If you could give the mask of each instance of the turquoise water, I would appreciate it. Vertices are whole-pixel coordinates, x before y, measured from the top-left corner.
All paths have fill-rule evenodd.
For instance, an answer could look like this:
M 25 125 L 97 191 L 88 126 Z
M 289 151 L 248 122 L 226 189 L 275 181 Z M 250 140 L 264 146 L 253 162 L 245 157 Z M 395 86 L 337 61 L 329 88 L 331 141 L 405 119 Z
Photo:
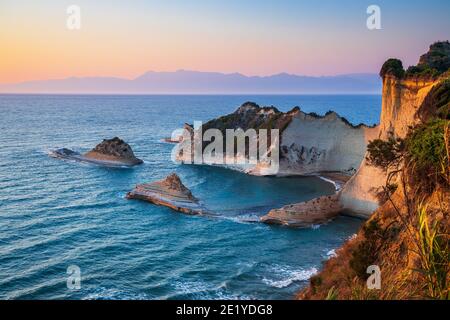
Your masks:
M 344 217 L 320 227 L 301 230 L 244 222 L 262 215 L 272 208 L 333 192 L 333 186 L 317 178 L 277 178 L 253 177 L 224 169 L 201 166 L 180 166 L 169 161 L 173 145 L 161 142 L 172 130 L 195 120 L 205 120 L 234 111 L 242 103 L 248 100 L 275 106 L 284 111 L 298 104 L 304 111 L 322 113 L 333 109 L 354 123 L 364 122 L 370 124 L 378 122 L 381 103 L 379 96 L 103 96 L 0 95 L 0 299 L 215 299 L 224 298 L 259 299 L 288 299 L 307 283 L 308 277 L 318 269 L 331 250 L 337 248 L 359 228 L 360 220 Z M 123 196 L 136 184 L 162 178 L 173 171 L 177 172 L 185 183 L 210 209 L 219 214 L 218 218 L 191 217 L 142 202 L 126 200 Z M 49 158 L 48 150 L 59 147 L 67 147 L 77 151 L 86 151 L 103 139 L 118 136 L 131 144 L 137 156 L 145 161 L 144 165 L 130 169 L 107 168 Z M 81 290 L 67 289 L 67 267 L 75 264 L 81 269 Z

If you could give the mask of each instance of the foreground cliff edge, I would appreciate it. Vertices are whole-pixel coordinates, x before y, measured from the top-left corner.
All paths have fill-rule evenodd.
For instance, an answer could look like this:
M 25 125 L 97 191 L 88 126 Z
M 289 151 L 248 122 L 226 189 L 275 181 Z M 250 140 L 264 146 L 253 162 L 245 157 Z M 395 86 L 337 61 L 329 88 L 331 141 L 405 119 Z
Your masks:
M 105 166 L 132 166 L 141 164 L 144 162 L 135 156 L 131 147 L 121 139 L 117 137 L 110 139 L 105 139 L 93 149 L 86 153 L 82 154 L 66 148 L 57 149 L 50 152 L 50 156 L 57 158 L 92 163 Z
M 401 61 L 391 58 L 383 65 L 380 74 L 383 80 L 383 94 L 382 111 L 378 138 L 371 141 L 368 146 L 368 152 L 356 174 L 343 188 L 341 198 L 343 206 L 363 213 L 377 198 L 380 205 L 370 216 L 359 232 L 336 251 L 337 255 L 325 262 L 323 270 L 311 278 L 309 286 L 296 296 L 301 299 L 450 299 L 450 78 L 450 43 L 446 41 L 433 44 L 428 52 L 421 57 L 417 66 L 404 70 Z

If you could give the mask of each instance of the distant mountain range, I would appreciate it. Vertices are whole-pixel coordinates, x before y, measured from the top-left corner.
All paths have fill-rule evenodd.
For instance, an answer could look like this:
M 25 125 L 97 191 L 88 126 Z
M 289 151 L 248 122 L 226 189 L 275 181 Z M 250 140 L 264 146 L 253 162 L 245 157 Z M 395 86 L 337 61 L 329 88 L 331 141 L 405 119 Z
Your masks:
M 147 72 L 134 79 L 128 79 L 109 77 L 73 77 L 62 79 L 31 81 L 13 84 L 0 84 L 0 93 L 70 93 L 141 94 L 210 94 L 255 93 L 278 94 L 339 93 L 380 93 L 382 84 L 378 75 L 366 73 L 316 77 L 295 75 L 284 73 L 268 76 L 247 76 L 237 73 L 226 74 L 215 72 L 204 72 L 180 70 L 173 72 Z

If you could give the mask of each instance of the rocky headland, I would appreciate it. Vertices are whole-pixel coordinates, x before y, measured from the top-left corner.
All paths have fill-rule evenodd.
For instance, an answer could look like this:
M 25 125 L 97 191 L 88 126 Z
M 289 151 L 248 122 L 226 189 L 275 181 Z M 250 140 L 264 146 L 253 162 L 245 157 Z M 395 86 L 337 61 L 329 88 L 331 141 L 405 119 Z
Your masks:
M 344 118 L 331 111 L 322 116 L 312 113 L 302 112 L 298 106 L 285 114 L 274 107 L 261 107 L 251 102 L 245 103 L 233 113 L 212 120 L 202 125 L 203 132 L 211 128 L 219 129 L 222 133 L 227 129 L 278 129 L 280 134 L 279 152 L 280 160 L 276 176 L 297 175 L 337 176 L 346 177 L 342 189 L 333 197 L 332 216 L 338 211 L 346 214 L 368 219 L 379 206 L 388 176 L 386 169 L 374 165 L 367 160 L 367 149 L 370 142 L 379 139 L 405 139 L 411 127 L 423 123 L 423 116 L 434 107 L 429 93 L 437 90 L 441 92 L 447 90 L 441 86 L 446 82 L 449 74 L 445 72 L 449 43 L 444 41 L 430 46 L 430 52 L 421 57 L 418 65 L 404 70 L 395 59 L 388 60 L 380 73 L 382 80 L 382 109 L 379 126 L 367 126 L 363 124 L 353 125 Z M 305 219 L 304 208 L 310 208 L 310 203 L 301 203 L 274 210 L 263 218 L 264 222 L 270 221 L 293 226 L 302 225 Z M 266 175 L 265 166 L 260 164 L 250 166 L 230 166 L 230 168 L 240 170 L 253 175 Z M 314 206 L 321 209 L 330 205 L 326 199 L 321 197 L 314 200 Z M 180 153 L 177 159 L 185 163 L 192 158 L 192 154 Z M 195 133 L 195 128 L 186 124 L 184 129 L 192 137 Z M 234 154 L 235 158 L 247 156 L 240 154 Z M 208 144 L 203 142 L 202 149 Z M 185 143 L 182 138 L 180 145 Z M 432 60 L 432 66 L 428 65 Z
M 57 149 L 51 152 L 50 155 L 57 158 L 73 160 L 107 166 L 132 166 L 144 163 L 143 161 L 135 156 L 131 147 L 121 139 L 117 137 L 110 139 L 105 139 L 93 149 L 86 153 L 82 154 L 66 148 Z
M 178 175 L 172 173 L 164 179 L 150 183 L 144 184 L 139 184 L 131 191 L 127 193 L 126 198 L 129 199 L 134 199 L 146 201 L 158 205 L 165 206 L 179 212 L 190 215 L 199 215 L 208 213 L 203 206 L 200 205 L 199 200 L 194 197 L 191 192 L 182 182 Z
M 378 129 L 361 124 L 356 126 L 349 123 L 346 119 L 331 111 L 322 116 L 312 113 L 302 112 L 298 106 L 287 112 L 282 112 L 274 107 L 262 107 L 252 102 L 245 102 L 236 111 L 228 115 L 206 122 L 202 127 L 203 132 L 209 129 L 218 129 L 225 135 L 225 129 L 259 130 L 264 129 L 278 129 L 280 137 L 279 149 L 280 159 L 279 168 L 275 175 L 279 176 L 300 175 L 319 175 L 325 172 L 351 175 L 356 171 L 364 157 L 365 149 L 369 140 Z M 259 163 L 252 166 L 247 165 L 240 168 L 238 164 L 229 168 L 240 170 L 252 175 L 273 175 L 273 172 L 267 173 L 264 166 Z M 178 160 L 189 163 L 194 155 L 182 153 L 178 155 Z M 191 126 L 185 125 L 184 130 L 193 137 L 195 130 Z M 235 154 L 234 157 L 244 157 L 248 155 Z M 209 144 L 203 142 L 203 149 Z M 208 164 L 207 159 L 203 159 L 204 163 Z M 181 141 L 180 150 L 184 142 Z
M 361 124 L 355 126 L 336 113 L 331 111 L 322 116 L 312 113 L 302 112 L 298 106 L 285 113 L 280 111 L 274 107 L 261 107 L 254 103 L 246 102 L 233 113 L 210 121 L 201 126 L 203 132 L 211 128 L 218 129 L 223 132 L 227 129 L 274 129 L 278 129 L 280 137 L 279 150 L 279 166 L 276 176 L 292 176 L 296 175 L 307 176 L 316 175 L 335 184 L 338 192 L 357 171 L 364 159 L 369 141 L 377 137 L 379 130 L 378 126 L 371 127 Z M 265 223 L 280 224 L 293 227 L 303 227 L 328 221 L 344 210 L 344 206 L 340 199 L 342 191 L 330 198 L 326 197 L 321 197 L 306 203 L 300 203 L 274 210 L 260 219 Z M 252 175 L 266 175 L 265 166 L 259 164 L 242 167 L 236 166 L 229 166 L 229 168 L 239 170 Z M 183 162 L 188 162 L 194 155 L 180 153 L 177 159 Z M 185 125 L 184 129 L 190 137 L 194 136 L 195 132 L 193 126 Z M 348 214 L 360 215 L 360 212 L 354 212 L 348 209 Z M 180 144 L 187 143 L 193 143 L 181 140 Z M 236 154 L 235 158 L 246 156 Z M 369 214 L 369 208 L 365 213 Z M 208 146 L 204 143 L 202 147 Z
M 356 235 L 336 251 L 337 255 L 326 261 L 322 271 L 311 278 L 309 286 L 297 295 L 297 299 L 450 299 L 450 293 L 450 90 L 450 43 L 446 41 L 433 44 L 428 52 L 421 57 L 418 64 L 405 70 L 400 60 L 388 59 L 379 73 L 383 80 L 382 110 L 378 135 L 367 145 L 367 154 L 357 172 L 343 188 L 339 199 L 344 208 L 369 218 Z M 368 288 L 369 266 L 376 266 L 381 273 L 381 290 Z

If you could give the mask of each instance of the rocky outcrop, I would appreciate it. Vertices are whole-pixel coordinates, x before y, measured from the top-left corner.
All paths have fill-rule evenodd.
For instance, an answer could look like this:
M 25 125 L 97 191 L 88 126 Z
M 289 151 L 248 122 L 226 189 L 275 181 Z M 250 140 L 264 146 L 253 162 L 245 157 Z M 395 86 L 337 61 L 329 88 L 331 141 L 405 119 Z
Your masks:
M 264 223 L 282 225 L 292 227 L 310 227 L 317 224 L 322 224 L 327 222 L 336 217 L 342 210 L 342 206 L 339 201 L 337 193 L 336 195 L 324 196 L 301 203 L 289 205 L 283 207 L 279 209 L 273 209 L 259 220 Z
M 180 178 L 174 173 L 173 173 L 162 180 L 150 183 L 137 185 L 133 190 L 127 193 L 126 198 L 131 199 L 143 200 L 154 204 L 168 207 L 176 211 L 191 215 L 196 215 L 205 214 L 208 212 L 199 204 L 199 200 L 194 197 L 189 189 L 182 183 Z
M 85 158 L 97 160 L 102 161 L 107 161 L 118 162 L 123 163 L 129 165 L 135 165 L 143 163 L 143 161 L 135 157 L 135 156 L 130 146 L 121 139 L 117 137 L 110 139 L 105 139 L 92 150 L 84 154 Z
M 141 159 L 136 158 L 130 146 L 122 140 L 116 137 L 112 139 L 106 139 L 89 152 L 82 154 L 66 148 L 62 148 L 50 151 L 49 155 L 56 158 L 63 159 L 72 160 L 91 163 L 104 166 L 120 167 L 123 166 L 132 166 L 144 163 Z
M 280 164 L 280 175 L 309 175 L 314 174 L 318 175 L 324 172 L 336 172 L 351 175 L 355 172 L 363 160 L 369 138 L 378 130 L 376 127 L 368 127 L 364 125 L 354 126 L 334 112 L 329 112 L 322 116 L 318 116 L 314 114 L 308 114 L 300 111 L 294 117 L 282 134 L 280 147 L 281 151 Z
M 262 162 L 252 165 L 236 165 L 228 167 L 254 175 L 275 175 L 279 176 L 294 175 L 318 175 L 324 172 L 335 172 L 350 175 L 356 171 L 364 157 L 368 138 L 373 136 L 373 132 L 377 132 L 377 128 L 363 125 L 353 126 L 346 119 L 331 111 L 322 116 L 313 113 L 309 114 L 301 111 L 299 107 L 295 107 L 291 111 L 284 113 L 273 107 L 261 107 L 254 103 L 246 102 L 233 113 L 210 121 L 202 125 L 202 133 L 209 129 L 219 129 L 225 138 L 225 129 L 241 129 L 245 131 L 249 129 L 254 129 L 259 133 L 259 129 L 279 129 L 279 165 L 276 172 L 266 170 L 266 163 Z M 191 154 L 179 152 L 177 160 L 187 163 L 192 163 L 194 145 L 190 146 Z M 190 126 L 184 126 L 185 134 L 193 138 L 196 131 Z M 193 139 L 189 142 L 181 141 L 179 148 L 185 149 L 183 143 L 192 143 Z M 202 151 L 208 146 L 208 142 L 202 141 Z M 241 154 L 234 154 L 235 159 L 248 156 Z M 203 163 L 210 164 L 207 159 L 202 159 Z M 269 140 L 267 152 L 271 152 Z

